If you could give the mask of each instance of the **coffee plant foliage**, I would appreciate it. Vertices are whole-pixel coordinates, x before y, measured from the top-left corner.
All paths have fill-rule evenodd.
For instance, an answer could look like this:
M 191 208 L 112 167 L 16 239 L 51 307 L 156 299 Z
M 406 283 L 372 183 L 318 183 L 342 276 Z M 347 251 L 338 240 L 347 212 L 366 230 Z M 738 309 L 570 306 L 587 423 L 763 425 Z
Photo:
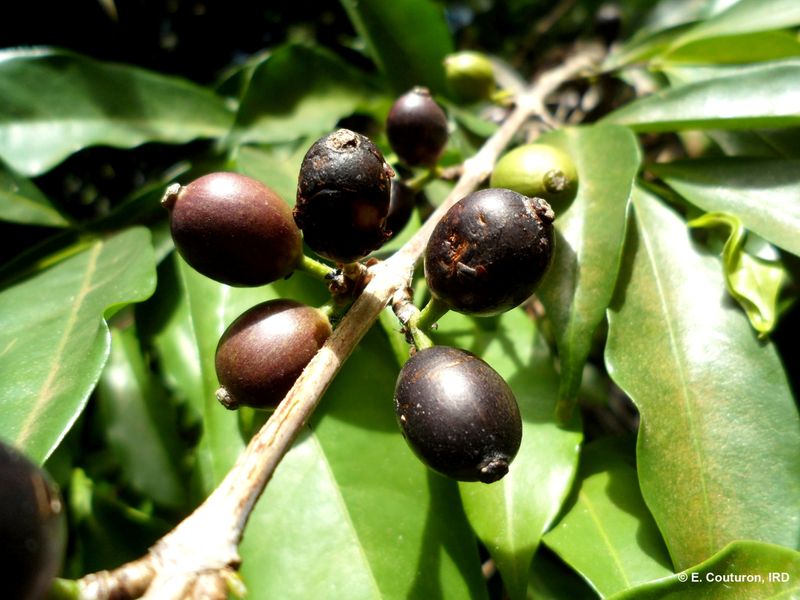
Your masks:
M 241 577 L 251 599 L 667 598 L 790 598 L 800 593 L 800 420 L 798 416 L 798 285 L 800 274 L 800 2 L 784 0 L 622 2 L 616 7 L 590 0 L 556 3 L 341 0 L 341 4 L 278 3 L 264 10 L 208 5 L 208 14 L 158 12 L 134 18 L 123 2 L 114 20 L 98 4 L 91 20 L 97 43 L 89 45 L 81 31 L 48 37 L 31 14 L 0 52 L 0 224 L 6 241 L 0 260 L 0 437 L 49 471 L 61 489 L 67 508 L 70 539 L 61 577 L 71 579 L 136 558 L 198 505 L 219 483 L 269 412 L 225 409 L 217 402 L 214 355 L 219 337 L 236 317 L 258 303 L 284 297 L 319 307 L 330 297 L 324 284 L 302 272 L 260 288 L 227 287 L 192 270 L 174 250 L 166 211 L 158 204 L 167 186 L 221 170 L 257 178 L 294 205 L 299 166 L 312 142 L 342 126 L 368 134 L 402 177 L 423 173 L 402 167 L 390 148 L 383 123 L 394 100 L 414 86 L 426 86 L 449 117 L 450 138 L 438 165 L 455 168 L 477 153 L 526 82 L 591 44 L 606 44 L 605 59 L 594 72 L 563 85 L 547 102 L 547 127 L 535 118 L 517 134 L 513 146 L 533 140 L 560 149 L 574 161 L 579 183 L 575 197 L 554 204 L 557 251 L 532 301 L 502 315 L 483 318 L 448 312 L 430 334 L 434 342 L 468 350 L 490 364 L 510 384 L 522 412 L 522 444 L 507 476 L 494 484 L 455 482 L 429 470 L 411 453 L 396 424 L 392 400 L 396 378 L 410 351 L 399 322 L 388 307 L 349 358 L 269 483 L 245 530 Z M 486 53 L 495 64 L 499 95 L 467 104 L 447 88 L 444 57 L 465 48 Z M 422 204 L 408 226 L 370 256 L 384 259 L 409 239 L 425 217 Z M 142 26 L 174 32 L 177 47 L 151 35 L 138 42 L 126 23 Z M 423 188 L 430 204 L 440 204 L 454 183 L 437 178 Z M 761 574 L 763 581 L 716 582 L 708 573 Z M 215 18 L 229 29 L 243 21 L 240 40 L 230 30 L 205 44 Z M 420 271 L 413 290 L 419 303 L 428 297 Z

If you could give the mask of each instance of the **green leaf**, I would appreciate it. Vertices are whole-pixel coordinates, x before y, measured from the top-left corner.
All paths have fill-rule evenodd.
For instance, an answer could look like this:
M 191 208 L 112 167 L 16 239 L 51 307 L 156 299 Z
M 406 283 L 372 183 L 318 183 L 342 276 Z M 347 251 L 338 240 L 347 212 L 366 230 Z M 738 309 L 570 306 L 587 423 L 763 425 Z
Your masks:
M 440 320 L 438 332 L 434 336 L 436 342 L 466 349 L 479 355 L 501 374 L 511 387 L 519 403 L 523 421 L 522 445 L 506 476 L 494 484 L 468 483 L 459 484 L 465 511 L 473 528 L 495 561 L 511 598 L 525 598 L 531 562 L 541 538 L 558 513 L 571 485 L 575 473 L 582 434 L 577 416 L 567 427 L 560 427 L 555 421 L 554 410 L 557 397 L 558 378 L 552 367 L 549 351 L 530 318 L 520 309 L 505 313 L 499 320 L 487 319 L 475 320 L 456 313 L 449 313 Z
M 725 226 L 730 230 L 730 234 L 724 245 L 723 252 L 723 263 L 726 286 L 729 292 L 744 309 L 752 326 L 762 336 L 772 331 L 777 322 L 778 314 L 777 305 L 779 296 L 785 277 L 785 272 L 778 258 L 769 260 L 748 254 L 744 247 L 747 234 L 739 218 L 725 213 L 708 213 L 689 222 L 689 227 L 710 228 Z
M 244 559 L 242 573 L 253 600 L 326 598 L 333 600 L 400 598 L 486 598 L 485 585 L 481 576 L 476 543 L 460 507 L 456 484 L 431 472 L 419 462 L 404 442 L 395 422 L 392 398 L 398 368 L 384 335 L 374 328 L 355 350 L 325 396 L 311 421 L 311 431 L 301 437 L 276 471 L 250 521 L 241 550 Z
M 674 42 L 673 49 L 697 40 L 780 29 L 787 29 L 800 25 L 800 5 L 794 0 L 740 0 L 725 10 L 697 24 Z
M 796 255 L 800 254 L 800 159 L 789 160 L 754 158 L 721 158 L 717 159 L 700 159 L 653 165 L 649 168 L 691 203 L 708 212 L 721 212 L 737 215 L 747 229 L 756 233 L 770 242 Z
M 630 227 L 617 292 L 609 313 L 609 332 L 605 360 L 611 377 L 633 400 L 642 416 L 636 456 L 642 494 L 663 535 L 676 569 L 684 569 L 707 558 L 735 539 L 750 539 L 794 546 L 800 534 L 796 508 L 800 503 L 800 419 L 776 350 L 770 343 L 759 343 L 740 310 L 726 301 L 723 277 L 716 258 L 702 253 L 692 244 L 683 221 L 656 198 L 638 189 L 633 198 L 635 217 Z
M 308 138 L 315 139 L 333 130 L 339 120 L 374 101 L 376 92 L 364 75 L 330 52 L 318 47 L 290 44 L 278 48 L 263 60 L 255 69 L 240 105 L 234 130 L 234 139 L 239 143 L 271 143 L 292 141 Z
M 28 179 L 15 172 L 0 159 L 0 220 L 31 225 L 38 225 L 56 227 L 63 227 L 69 224 L 38 188 Z
M 706 132 L 720 147 L 725 154 L 733 156 L 764 157 L 800 158 L 799 130 L 796 128 L 740 130 L 712 130 Z M 722 77 L 735 77 L 762 69 L 764 65 L 755 64 L 739 65 L 719 65 L 709 66 L 681 65 L 670 63 L 663 66 L 663 71 L 673 86 L 677 86 Z M 795 58 L 772 62 L 774 66 L 783 65 L 800 65 L 800 60 Z
M 217 138 L 228 132 L 233 116 L 221 99 L 208 90 L 181 79 L 122 65 L 101 62 L 76 54 L 46 49 L 42 50 L 11 50 L 0 53 L 0 96 L 4 100 L 0 107 L 0 157 L 22 174 L 30 176 L 44 173 L 78 150 L 95 145 L 129 148 L 148 142 L 184 143 L 197 138 Z
M 109 331 L 103 317 L 124 304 L 143 300 L 152 293 L 155 283 L 154 262 L 147 229 L 133 228 L 106 240 L 95 242 L 86 250 L 0 293 L 0 389 L 0 438 L 10 441 L 34 459 L 43 463 L 67 432 L 83 409 L 108 357 L 110 344 Z
M 613 112 L 605 118 L 605 122 L 627 125 L 638 131 L 672 131 L 690 129 L 741 129 L 795 126 L 800 124 L 800 113 L 796 110 L 800 100 L 800 65 L 778 63 L 751 70 L 736 77 L 722 77 L 666 89 L 632 102 Z
M 425 86 L 438 93 L 445 92 L 445 85 L 443 61 L 446 55 L 453 52 L 453 43 L 444 16 L 442 7 L 429 0 L 409 0 L 399 3 L 376 0 L 340 0 L 358 34 L 366 41 L 370 54 L 395 92 L 400 94 L 415 86 Z
M 637 63 L 646 61 L 665 51 L 689 26 L 685 24 L 679 24 L 667 29 L 650 32 L 642 31 L 619 47 L 613 49 L 606 58 L 602 67 L 604 71 L 613 71 Z
M 176 509 L 184 506 L 186 498 L 181 464 L 185 451 L 181 446 L 175 408 L 146 363 L 134 327 L 112 330 L 111 354 L 98 385 L 98 398 L 105 436 L 120 464 L 125 477 L 134 488 L 159 504 Z
M 527 599 L 533 600 L 596 600 L 599 596 L 590 586 L 573 571 L 567 567 L 544 546 L 541 546 L 534 557 L 530 575 Z
M 580 574 L 604 597 L 638 584 L 672 574 L 669 557 L 660 533 L 641 496 L 635 466 L 599 444 L 595 443 L 585 448 L 581 456 L 580 483 L 573 495 L 571 505 L 562 519 L 544 538 L 544 543 Z
M 295 202 L 300 167 L 304 156 L 313 141 L 307 139 L 307 143 L 289 144 L 278 146 L 258 146 L 250 145 L 240 147 L 237 154 L 236 168 L 238 172 L 262 181 L 276 192 L 289 204 L 293 206 Z
M 606 308 L 611 301 L 618 272 L 624 237 L 627 209 L 632 188 L 640 163 L 640 154 L 635 136 L 627 128 L 607 125 L 564 129 L 541 138 L 541 142 L 559 147 L 572 157 L 578 171 L 579 183 L 577 197 L 566 207 L 553 206 L 556 216 L 555 225 L 558 236 L 553 264 L 537 292 L 553 325 L 559 355 L 560 377 L 558 413 L 567 416 L 572 410 L 580 385 L 584 366 L 591 349 L 593 333 L 605 317 Z
M 771 61 L 767 63 L 701 65 L 668 63 L 663 66 L 663 72 L 668 78 L 671 84 L 675 87 L 707 80 L 728 77 L 740 77 L 744 75 L 759 73 L 766 69 L 782 67 L 800 67 L 800 58 L 784 58 Z
M 736 64 L 769 61 L 800 55 L 800 42 L 794 34 L 787 31 L 768 31 L 697 40 L 684 45 L 670 48 L 655 61 L 659 67 L 663 64 L 685 63 Z
M 800 554 L 788 548 L 751 541 L 736 541 L 706 561 L 679 574 L 639 586 L 614 596 L 612 600 L 769 600 L 788 600 L 800 596 Z

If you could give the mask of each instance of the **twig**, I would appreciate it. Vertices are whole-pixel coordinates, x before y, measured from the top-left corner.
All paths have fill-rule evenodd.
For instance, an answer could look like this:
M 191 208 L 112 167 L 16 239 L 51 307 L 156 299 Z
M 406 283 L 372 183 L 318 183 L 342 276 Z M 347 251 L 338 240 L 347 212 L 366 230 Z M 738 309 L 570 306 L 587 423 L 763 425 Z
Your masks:
M 522 125 L 533 115 L 542 111 L 546 97 L 563 83 L 598 64 L 603 54 L 597 48 L 585 50 L 568 59 L 557 68 L 544 73 L 518 98 L 515 110 L 475 156 L 465 161 L 463 173 L 451 193 L 409 241 L 389 259 L 370 268 L 371 279 L 326 343 L 308 365 L 285 398 L 259 432 L 254 436 L 229 473 L 201 506 L 155 545 L 147 556 L 137 561 L 137 590 L 150 582 L 146 596 L 148 600 L 174 600 L 180 598 L 192 598 L 199 580 L 210 581 L 216 586 L 239 567 L 238 547 L 251 512 L 278 464 L 289 449 L 340 368 L 396 292 L 408 286 L 414 269 L 438 220 L 455 202 L 475 189 L 489 176 L 498 157 Z M 104 586 L 88 585 L 96 576 L 90 575 L 81 580 L 84 600 L 102 600 L 132 598 L 121 586 L 113 590 L 116 574 L 106 574 Z

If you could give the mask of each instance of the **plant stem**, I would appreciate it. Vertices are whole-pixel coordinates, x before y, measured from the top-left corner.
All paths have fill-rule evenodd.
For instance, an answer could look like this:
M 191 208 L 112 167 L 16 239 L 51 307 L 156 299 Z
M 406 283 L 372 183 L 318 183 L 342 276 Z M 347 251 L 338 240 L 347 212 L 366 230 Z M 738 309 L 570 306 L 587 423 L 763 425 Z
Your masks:
M 329 282 L 331 275 L 335 270 L 328 265 L 309 257 L 304 254 L 301 254 L 301 258 L 296 266 L 296 270 L 304 272 L 316 278 L 325 283 Z
M 430 347 L 434 345 L 427 333 L 436 323 L 441 317 L 449 311 L 449 307 L 437 299 L 432 297 L 422 310 L 413 315 L 408 321 L 407 326 L 417 350 L 422 350 Z
M 405 184 L 407 186 L 415 192 L 421 191 L 426 185 L 440 176 L 441 168 L 437 166 L 434 166 L 423 171 L 414 177 L 406 181 Z
M 253 437 L 225 478 L 200 507 L 157 543 L 147 556 L 136 562 L 137 572 L 152 580 L 145 598 L 178 599 L 194 593 L 199 583 L 220 584 L 239 566 L 238 547 L 250 514 L 277 466 L 300 432 L 338 371 L 396 292 L 407 286 L 429 237 L 439 220 L 456 201 L 472 191 L 489 176 L 498 157 L 522 125 L 534 114 L 545 115 L 544 100 L 564 82 L 595 66 L 602 57 L 602 50 L 588 48 L 541 76 L 517 98 L 517 106 L 502 125 L 475 156 L 465 161 L 463 173 L 447 198 L 406 244 L 387 260 L 370 268 L 371 279 L 333 333 L 311 361 L 267 422 Z M 88 590 L 84 582 L 96 582 L 97 578 L 91 575 L 81 580 L 83 599 L 133 598 L 120 587 L 110 584 Z M 106 582 L 120 581 L 125 578 L 115 576 L 116 571 L 107 575 Z
M 440 318 L 450 310 L 448 306 L 434 297 L 432 297 L 420 312 L 416 320 L 418 327 L 424 330 L 428 330 L 432 328 Z
M 407 324 L 408 331 L 413 339 L 414 346 L 418 352 L 419 351 L 432 347 L 434 343 L 423 329 L 418 324 L 420 312 L 416 314 L 410 318 Z

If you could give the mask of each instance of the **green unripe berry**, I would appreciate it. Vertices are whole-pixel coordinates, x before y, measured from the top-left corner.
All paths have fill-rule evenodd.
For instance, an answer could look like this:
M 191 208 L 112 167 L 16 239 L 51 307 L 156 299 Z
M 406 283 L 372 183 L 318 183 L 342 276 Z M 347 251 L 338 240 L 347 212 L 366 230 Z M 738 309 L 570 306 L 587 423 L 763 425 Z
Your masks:
M 526 196 L 542 198 L 557 206 L 562 203 L 568 202 L 574 198 L 578 188 L 578 174 L 574 164 L 569 156 L 558 148 L 544 144 L 529 144 L 517 148 L 504 155 L 497 163 L 491 178 L 491 186 L 510 189 Z
M 457 99 L 466 102 L 473 102 L 490 99 L 495 90 L 494 69 L 492 63 L 485 55 L 470 51 L 465 51 L 446 56 L 444 65 L 447 83 L 451 91 Z

